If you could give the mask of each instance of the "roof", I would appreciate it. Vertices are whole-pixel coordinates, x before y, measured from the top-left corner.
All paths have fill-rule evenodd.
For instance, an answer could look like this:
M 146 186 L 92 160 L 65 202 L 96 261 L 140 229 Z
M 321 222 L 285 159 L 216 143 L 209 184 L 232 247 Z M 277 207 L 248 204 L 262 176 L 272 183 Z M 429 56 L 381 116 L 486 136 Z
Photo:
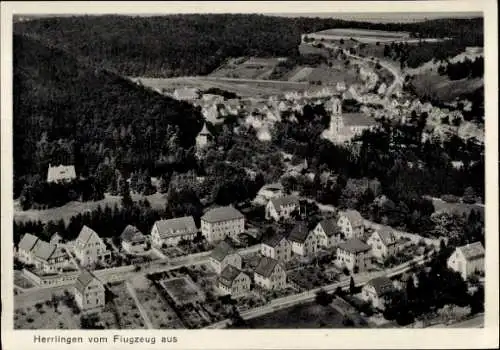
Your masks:
M 86 287 L 93 281 L 96 279 L 98 280 L 91 272 L 86 269 L 83 269 L 81 273 L 77 279 L 75 283 L 75 287 L 80 293 L 84 292 Z
M 278 211 L 281 207 L 294 205 L 295 206 L 299 205 L 299 199 L 295 196 L 290 195 L 288 196 L 273 198 L 270 200 L 274 207 L 275 207 Z
M 480 258 L 483 258 L 485 255 L 485 251 L 483 246 L 481 242 L 476 242 L 474 243 L 465 245 L 465 246 L 458 247 L 457 250 L 460 250 L 466 259 L 467 260 L 472 260 Z
M 282 235 L 276 234 L 270 237 L 269 237 L 262 242 L 264 244 L 271 247 L 276 247 L 282 240 L 283 239 L 287 239 Z
M 139 242 L 144 240 L 145 238 L 144 234 L 136 227 L 128 224 L 121 234 L 120 237 L 122 241 L 133 242 Z
M 357 253 L 369 251 L 372 248 L 357 238 L 353 238 L 339 244 L 337 248 L 353 253 Z
M 278 261 L 274 259 L 267 257 L 262 257 L 259 262 L 255 270 L 255 273 L 260 275 L 264 277 L 268 277 L 271 275 L 275 268 L 278 263 Z
M 55 182 L 63 180 L 71 180 L 76 178 L 76 173 L 74 165 L 70 165 L 66 166 L 67 165 L 51 166 L 49 164 L 47 179 L 48 182 Z
M 365 223 L 364 222 L 363 218 L 359 212 L 355 210 L 347 210 L 345 211 L 340 213 L 341 216 L 346 216 L 350 223 L 353 228 L 361 226 Z
M 377 277 L 369 281 L 367 284 L 373 286 L 378 296 L 380 296 L 386 294 L 391 291 L 395 289 L 391 280 L 385 276 L 380 276 L 382 277 Z
M 28 252 L 32 250 L 39 239 L 39 238 L 29 233 L 26 233 L 22 238 L 18 245 L 18 249 L 21 250 L 28 251 Z
M 232 283 L 238 276 L 241 272 L 240 270 L 235 267 L 231 265 L 227 265 L 222 271 L 219 277 L 219 282 L 223 284 L 228 287 L 231 287 Z
M 226 256 L 231 254 L 235 252 L 235 250 L 227 241 L 223 240 L 213 249 L 210 255 L 210 257 L 218 261 L 222 261 Z
M 344 113 L 342 114 L 343 120 L 343 122 L 345 126 L 369 126 L 376 125 L 377 121 L 374 119 L 362 113 Z
M 330 237 L 340 232 L 336 220 L 332 219 L 324 219 L 326 220 L 322 220 L 319 224 L 323 229 L 323 230 L 328 237 Z
M 154 222 L 157 228 L 159 233 L 161 237 L 167 236 L 171 236 L 182 235 L 182 233 L 176 233 L 177 231 L 184 230 L 194 232 L 198 231 L 196 225 L 192 216 L 187 216 L 165 220 L 161 220 Z
M 288 240 L 301 243 L 305 241 L 309 233 L 307 226 L 304 222 L 298 222 L 294 227 L 291 232 L 288 238 Z
M 231 206 L 226 206 L 224 207 L 220 207 L 214 208 L 208 211 L 203 215 L 201 219 L 208 222 L 216 222 L 232 220 L 244 218 L 243 214 L 233 207 Z
M 210 133 L 207 128 L 206 124 L 205 122 L 202 129 L 199 133 L 199 135 L 210 135 Z
M 67 255 L 62 248 L 54 244 L 46 242 L 42 240 L 38 240 L 34 248 L 34 256 L 39 259 L 46 261 L 50 259 L 55 259 L 60 257 L 64 257 Z
M 383 244 L 387 246 L 390 245 L 396 244 L 397 240 L 397 238 L 394 233 L 393 229 L 386 227 L 384 227 L 379 230 L 377 230 L 379 236 L 382 241 Z
M 62 239 L 62 237 L 57 233 L 56 233 L 52 235 L 50 239 L 50 243 L 59 243 Z
M 275 191 L 283 191 L 283 185 L 279 183 L 272 183 L 270 184 L 264 185 L 260 190 L 260 191 L 264 190 Z
M 92 238 L 90 237 L 96 236 L 100 241 L 100 238 L 98 234 L 93 230 L 87 226 L 85 225 L 84 225 L 77 239 L 77 240 L 82 242 L 84 245 Z

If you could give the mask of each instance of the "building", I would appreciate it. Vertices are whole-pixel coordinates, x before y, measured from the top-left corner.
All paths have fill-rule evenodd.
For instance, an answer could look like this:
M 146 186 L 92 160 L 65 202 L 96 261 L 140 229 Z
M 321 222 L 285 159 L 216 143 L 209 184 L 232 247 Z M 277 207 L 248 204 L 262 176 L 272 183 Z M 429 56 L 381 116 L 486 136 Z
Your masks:
M 50 239 L 50 243 L 53 244 L 57 244 L 55 245 L 62 243 L 62 238 L 58 233 L 54 233 L 51 237 Z
M 144 251 L 147 247 L 147 243 L 145 235 L 136 227 L 131 225 L 127 225 L 120 236 L 122 248 L 129 253 L 139 253 Z
M 206 123 L 204 123 L 202 130 L 199 132 L 196 138 L 196 147 L 198 151 L 203 149 L 207 146 L 209 141 L 211 137 L 211 133 L 209 132 L 207 128 Z
M 227 265 L 222 271 L 218 279 L 218 284 L 219 288 L 223 293 L 228 294 L 236 298 L 244 295 L 250 291 L 251 279 L 248 275 L 232 265 Z
M 285 262 L 291 260 L 292 250 L 291 245 L 289 241 L 284 236 L 278 235 L 273 235 L 273 236 L 263 241 L 261 245 L 261 254 L 276 260 Z
M 328 248 L 337 246 L 341 242 L 342 242 L 345 236 L 344 235 L 337 224 L 337 220 L 331 218 L 323 220 L 317 224 L 313 231 L 315 235 L 318 246 Z
M 344 234 L 347 239 L 354 238 L 361 238 L 364 233 L 364 220 L 359 212 L 355 210 L 347 210 L 339 213 L 339 217 L 337 221 L 337 225 L 340 229 L 340 231 Z
M 76 179 L 76 173 L 74 165 L 65 165 L 53 166 L 49 165 L 47 177 L 47 183 L 63 183 L 70 182 Z
M 87 266 L 99 262 L 103 262 L 111 257 L 111 253 L 107 249 L 106 245 L 96 232 L 87 226 L 83 226 L 81 231 L 75 242 L 74 247 L 75 256 L 79 259 L 80 264 L 83 266 Z
M 239 269 L 241 269 L 242 265 L 242 258 L 232 246 L 226 241 L 221 241 L 212 251 L 209 257 L 209 261 L 215 271 L 219 274 L 224 270 L 226 266 L 230 265 Z
M 308 230 L 307 226 L 304 222 L 300 222 L 295 225 L 287 239 L 291 242 L 291 248 L 293 253 L 302 256 L 309 256 L 314 254 L 318 251 L 318 247 L 315 234 L 311 231 Z
M 367 244 L 371 246 L 372 252 L 372 256 L 381 262 L 390 256 L 394 256 L 398 250 L 398 239 L 391 228 L 387 227 L 383 227 L 374 231 L 367 241 Z
M 346 267 L 350 271 L 355 273 L 365 271 L 371 267 L 371 262 L 372 258 L 370 252 L 371 247 L 363 242 L 357 238 L 353 238 L 339 244 L 337 248 L 336 264 L 341 268 Z
M 38 270 L 45 273 L 55 273 L 60 271 L 70 263 L 70 259 L 68 255 L 65 250 L 61 247 L 54 244 L 49 243 L 39 239 L 36 243 L 33 249 L 33 261 Z
M 275 198 L 282 197 L 284 193 L 284 189 L 282 185 L 279 183 L 275 183 L 277 184 L 269 184 L 265 185 L 261 188 L 257 194 L 256 199 L 257 201 L 267 203 L 270 199 Z
M 342 113 L 342 104 L 341 100 L 337 97 L 332 97 L 331 99 L 327 101 L 324 105 L 325 111 L 329 112 L 332 115 L 341 115 Z
M 171 246 L 177 245 L 182 240 L 193 240 L 197 234 L 197 228 L 192 216 L 183 217 L 156 221 L 153 226 L 151 232 L 151 237 L 152 245 L 159 247 L 164 245 Z
M 256 285 L 263 288 L 270 290 L 278 290 L 286 288 L 286 271 L 277 260 L 267 257 L 262 257 L 254 272 L 254 280 Z
M 393 284 L 393 283 L 388 277 L 383 276 L 381 277 L 377 277 L 371 280 L 364 285 L 362 289 L 361 296 L 362 299 L 371 303 L 373 307 L 380 310 L 384 310 L 386 305 L 387 297 L 396 289 Z
M 23 236 L 18 245 L 17 259 L 22 262 L 26 264 L 34 264 L 34 248 L 39 238 L 29 233 L 23 234 Z
M 236 238 L 240 234 L 244 232 L 245 226 L 245 219 L 244 215 L 232 206 L 227 206 L 225 207 L 220 207 L 214 208 L 206 212 L 201 218 L 201 229 L 202 235 L 206 238 L 208 242 L 213 242 L 222 240 L 226 237 Z
M 199 90 L 195 88 L 180 88 L 175 90 L 172 96 L 172 97 L 178 100 L 187 101 L 191 101 L 199 98 Z
M 74 291 L 75 301 L 82 312 L 87 313 L 101 311 L 105 305 L 105 289 L 103 283 L 98 279 L 89 271 L 84 269 L 77 279 L 75 284 Z
M 475 242 L 475 243 L 464 245 L 466 246 L 457 247 L 448 260 L 447 263 L 448 268 L 459 273 L 462 277 L 465 280 L 475 273 L 481 273 L 485 271 L 484 265 L 485 251 L 483 246 L 481 242 Z
M 290 218 L 292 213 L 296 210 L 300 210 L 299 199 L 294 196 L 285 196 L 283 197 L 271 198 L 266 206 L 265 212 L 265 216 L 268 220 L 272 218 L 276 221 L 278 221 L 281 219 L 285 220 Z

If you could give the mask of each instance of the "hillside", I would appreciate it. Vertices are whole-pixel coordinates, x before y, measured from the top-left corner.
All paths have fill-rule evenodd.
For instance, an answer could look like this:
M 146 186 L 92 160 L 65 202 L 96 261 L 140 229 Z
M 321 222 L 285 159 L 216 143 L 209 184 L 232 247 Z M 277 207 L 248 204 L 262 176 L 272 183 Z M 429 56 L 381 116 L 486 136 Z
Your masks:
M 49 163 L 75 164 L 77 173 L 84 176 L 95 175 L 98 167 L 106 166 L 112 175 L 118 170 L 126 173 L 132 169 L 155 171 L 159 160 L 167 159 L 173 162 L 183 160 L 186 164 L 186 155 L 181 152 L 194 144 L 194 139 L 201 126 L 201 116 L 191 105 L 168 98 L 146 89 L 110 72 L 82 64 L 61 50 L 47 47 L 34 40 L 15 34 L 13 44 L 14 58 L 14 123 L 13 127 L 14 147 L 15 194 L 19 194 L 24 182 L 33 175 L 40 175 L 44 180 Z

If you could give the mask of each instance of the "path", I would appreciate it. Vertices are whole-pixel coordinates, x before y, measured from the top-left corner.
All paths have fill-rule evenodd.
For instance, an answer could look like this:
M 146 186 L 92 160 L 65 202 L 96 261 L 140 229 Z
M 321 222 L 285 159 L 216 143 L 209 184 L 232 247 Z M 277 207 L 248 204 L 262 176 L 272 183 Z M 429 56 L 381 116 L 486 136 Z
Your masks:
M 143 307 L 143 306 L 138 299 L 134 288 L 130 282 L 131 281 L 127 281 L 126 283 L 127 289 L 129 293 L 134 300 L 135 303 L 138 308 L 141 315 L 144 320 L 146 325 L 148 329 L 153 329 L 154 327 L 149 317 Z

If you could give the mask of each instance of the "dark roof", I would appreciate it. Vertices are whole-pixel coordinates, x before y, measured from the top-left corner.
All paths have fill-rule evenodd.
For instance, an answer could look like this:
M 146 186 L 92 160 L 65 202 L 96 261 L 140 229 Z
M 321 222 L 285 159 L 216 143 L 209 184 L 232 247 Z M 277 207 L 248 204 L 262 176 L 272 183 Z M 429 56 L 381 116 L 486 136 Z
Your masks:
M 466 259 L 467 260 L 471 260 L 475 259 L 482 258 L 486 255 L 485 254 L 484 248 L 481 242 L 476 242 L 474 243 L 465 245 L 465 246 L 458 247 L 457 249 L 460 250 Z
M 303 243 L 306 239 L 309 233 L 307 226 L 304 222 L 298 222 L 294 227 L 291 232 L 288 238 L 289 241 Z
M 18 245 L 18 249 L 21 250 L 28 251 L 28 252 L 32 250 L 37 242 L 39 238 L 29 233 L 26 233 L 22 238 Z
M 299 204 L 299 199 L 295 196 L 289 195 L 291 196 L 288 196 L 273 198 L 270 200 L 274 207 L 279 211 L 281 207 L 293 205 L 298 206 Z
M 240 274 L 241 270 L 240 270 L 235 267 L 231 265 L 227 265 L 222 271 L 219 277 L 219 282 L 223 284 L 228 287 L 231 287 L 232 283 L 237 277 Z
M 131 225 L 127 225 L 127 226 L 123 231 L 120 237 L 122 241 L 131 242 L 140 242 L 145 240 L 145 237 L 143 233 L 136 227 Z
M 267 257 L 262 257 L 259 263 L 255 269 L 255 273 L 267 278 L 271 275 L 275 268 L 278 263 L 278 261 L 274 259 Z
M 319 224 L 323 229 L 325 233 L 328 237 L 330 237 L 341 232 L 337 224 L 336 220 L 332 219 L 324 219 L 326 220 L 322 220 Z
M 91 272 L 86 269 L 83 269 L 81 273 L 77 279 L 75 283 L 75 287 L 81 294 L 84 293 L 86 287 L 95 279 L 97 279 Z
M 262 243 L 271 247 L 276 247 L 281 241 L 281 240 L 285 238 L 285 239 L 287 238 L 282 235 L 276 234 L 272 236 L 265 239 Z
M 377 277 L 369 281 L 367 284 L 373 286 L 378 296 L 380 296 L 392 291 L 394 288 L 392 281 L 388 278 L 384 276 L 380 276 L 382 277 Z
M 219 243 L 212 251 L 210 255 L 210 257 L 218 261 L 221 261 L 228 255 L 235 252 L 235 250 L 228 242 L 224 240 Z
M 192 216 L 185 216 L 187 217 L 182 217 L 165 220 L 160 220 L 155 222 L 155 224 L 161 237 L 171 237 L 176 235 L 175 232 L 181 230 L 186 230 L 192 232 L 196 232 L 197 230 L 196 225 Z
M 352 253 L 356 253 L 368 251 L 372 248 L 371 247 L 360 240 L 356 238 L 353 238 L 339 244 L 338 248 Z
M 244 218 L 243 214 L 233 207 L 231 206 L 226 206 L 224 207 L 220 207 L 214 208 L 208 211 L 203 215 L 201 219 L 208 222 L 216 222 L 232 220 Z

